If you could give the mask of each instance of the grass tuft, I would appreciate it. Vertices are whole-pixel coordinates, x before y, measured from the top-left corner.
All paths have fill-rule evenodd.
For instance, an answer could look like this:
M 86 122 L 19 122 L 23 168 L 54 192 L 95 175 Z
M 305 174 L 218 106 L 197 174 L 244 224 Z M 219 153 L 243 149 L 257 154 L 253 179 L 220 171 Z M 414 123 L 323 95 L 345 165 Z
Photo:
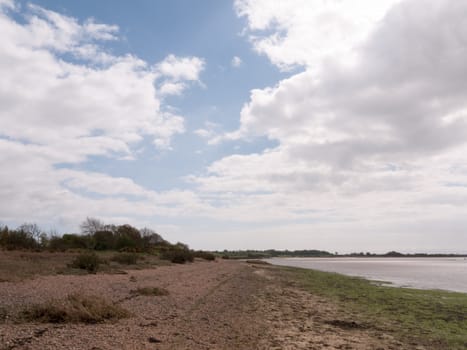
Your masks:
M 119 306 L 111 304 L 99 297 L 95 296 L 86 296 L 78 294 L 73 294 L 62 300 L 52 300 L 43 304 L 34 304 L 24 309 L 21 313 L 21 319 L 31 322 L 52 323 L 82 323 L 93 324 L 100 323 L 111 320 L 116 320 L 128 317 L 130 313 Z

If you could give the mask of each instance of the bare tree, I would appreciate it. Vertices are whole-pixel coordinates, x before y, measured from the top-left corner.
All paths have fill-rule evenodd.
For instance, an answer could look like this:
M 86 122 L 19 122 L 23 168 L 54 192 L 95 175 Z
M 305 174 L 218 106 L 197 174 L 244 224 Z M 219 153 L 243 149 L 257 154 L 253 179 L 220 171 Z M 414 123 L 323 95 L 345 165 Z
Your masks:
M 42 231 L 38 225 L 34 223 L 24 223 L 20 226 L 19 226 L 17 230 L 23 232 L 27 234 L 35 240 L 40 241 L 41 236 L 43 232 Z
M 98 219 L 89 217 L 87 217 L 85 221 L 83 221 L 80 225 L 81 232 L 84 234 L 91 234 L 91 235 L 97 232 L 98 231 L 103 230 L 105 227 L 104 223 Z

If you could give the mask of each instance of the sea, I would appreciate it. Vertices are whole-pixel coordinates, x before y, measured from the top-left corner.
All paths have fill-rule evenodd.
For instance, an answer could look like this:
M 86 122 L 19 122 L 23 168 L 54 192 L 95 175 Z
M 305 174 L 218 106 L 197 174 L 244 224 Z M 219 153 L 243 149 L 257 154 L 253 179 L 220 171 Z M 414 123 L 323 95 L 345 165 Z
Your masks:
M 338 258 L 274 258 L 266 259 L 267 262 L 276 265 L 298 267 L 338 273 L 353 276 L 362 277 L 371 280 L 386 282 L 390 286 L 423 289 L 436 289 L 467 293 L 467 258 L 381 258 L 359 258 L 340 257 Z

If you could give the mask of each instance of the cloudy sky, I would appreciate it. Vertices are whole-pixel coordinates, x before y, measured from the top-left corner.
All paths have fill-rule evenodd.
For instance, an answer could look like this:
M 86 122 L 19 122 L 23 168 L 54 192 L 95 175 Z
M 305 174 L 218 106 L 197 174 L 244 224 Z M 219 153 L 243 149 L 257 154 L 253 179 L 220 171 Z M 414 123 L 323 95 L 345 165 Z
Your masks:
M 215 249 L 322 249 L 337 251 L 467 252 L 467 2 L 463 0 L 298 0 L 176 1 L 52 0 L 23 1 L 0 0 L 0 223 L 15 226 L 24 222 L 35 222 L 48 231 L 73 232 L 86 217 L 97 217 L 108 223 L 126 223 L 153 228 L 169 240 L 187 242 L 192 248 Z

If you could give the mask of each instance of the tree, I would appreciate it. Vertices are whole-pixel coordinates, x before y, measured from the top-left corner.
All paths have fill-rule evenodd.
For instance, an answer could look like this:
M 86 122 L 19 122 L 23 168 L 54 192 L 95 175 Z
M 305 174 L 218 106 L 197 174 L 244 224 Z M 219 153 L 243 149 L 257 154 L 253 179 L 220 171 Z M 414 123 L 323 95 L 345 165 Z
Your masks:
M 151 229 L 147 228 L 144 228 L 140 230 L 140 232 L 142 237 L 145 242 L 150 245 L 155 245 L 159 244 L 168 243 L 162 238 L 163 237 Z
M 132 248 L 136 249 L 138 248 L 142 248 L 142 242 L 140 231 L 130 225 L 126 224 L 117 227 L 117 231 L 115 232 L 116 244 L 116 248 L 119 249 L 128 248 Z
M 102 230 L 103 231 L 99 231 L 95 232 L 92 236 L 92 239 L 94 243 L 94 249 L 97 250 L 111 250 L 115 248 L 115 238 L 114 234 L 110 231 Z
M 94 235 L 96 232 L 104 230 L 105 226 L 103 222 L 98 219 L 89 217 L 87 217 L 85 221 L 80 224 L 80 229 L 83 234 Z
M 34 223 L 24 223 L 16 229 L 18 230 L 16 231 L 20 231 L 24 233 L 34 239 L 35 241 L 40 242 L 43 233 L 42 231 L 38 225 Z

